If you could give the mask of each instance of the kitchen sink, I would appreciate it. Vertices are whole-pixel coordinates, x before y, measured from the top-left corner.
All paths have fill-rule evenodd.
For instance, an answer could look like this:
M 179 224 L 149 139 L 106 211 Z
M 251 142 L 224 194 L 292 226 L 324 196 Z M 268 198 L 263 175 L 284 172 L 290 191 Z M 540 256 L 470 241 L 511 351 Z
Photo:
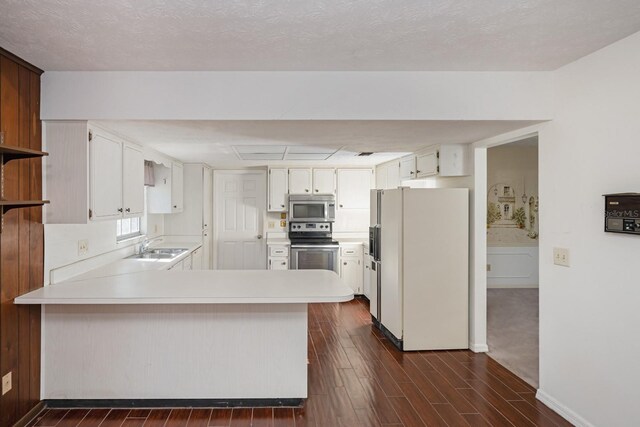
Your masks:
M 177 256 L 189 250 L 185 248 L 159 248 L 157 249 L 152 249 L 145 252 L 145 253 L 156 254 L 166 254 L 173 255 Z
M 149 250 L 141 254 L 137 254 L 127 257 L 129 259 L 171 259 L 175 258 L 184 253 L 188 251 L 188 249 L 182 248 L 159 248 Z

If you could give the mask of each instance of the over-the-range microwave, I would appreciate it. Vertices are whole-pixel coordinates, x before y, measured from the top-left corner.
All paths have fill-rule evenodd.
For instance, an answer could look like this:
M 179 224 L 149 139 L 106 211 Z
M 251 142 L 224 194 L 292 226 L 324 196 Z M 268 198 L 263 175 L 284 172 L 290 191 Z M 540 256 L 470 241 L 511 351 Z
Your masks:
M 331 195 L 289 195 L 289 222 L 331 222 L 335 221 L 335 196 Z

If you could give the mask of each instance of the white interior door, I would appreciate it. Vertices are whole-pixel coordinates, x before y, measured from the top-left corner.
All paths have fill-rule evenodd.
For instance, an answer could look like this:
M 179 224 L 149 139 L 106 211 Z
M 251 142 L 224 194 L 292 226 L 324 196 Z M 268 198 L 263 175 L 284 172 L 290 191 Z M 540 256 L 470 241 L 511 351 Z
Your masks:
M 216 268 L 221 269 L 234 269 L 238 270 L 253 269 L 266 269 L 266 245 L 263 236 L 264 214 L 266 206 L 266 171 L 214 171 L 215 189 L 214 196 L 216 231 Z

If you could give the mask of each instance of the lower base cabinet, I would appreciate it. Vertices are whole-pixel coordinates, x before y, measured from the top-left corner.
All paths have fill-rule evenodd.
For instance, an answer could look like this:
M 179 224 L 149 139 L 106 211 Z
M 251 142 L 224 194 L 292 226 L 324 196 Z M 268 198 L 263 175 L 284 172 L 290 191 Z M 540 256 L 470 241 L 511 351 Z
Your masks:
M 285 245 L 268 245 L 268 270 L 289 270 L 289 247 Z
M 360 242 L 356 244 L 341 244 L 340 249 L 340 267 L 339 272 L 343 283 L 351 288 L 355 294 L 363 294 L 364 289 L 363 258 L 363 246 Z
M 289 269 L 289 265 L 288 258 L 282 257 L 270 257 L 269 259 L 268 266 L 270 270 L 287 270 Z

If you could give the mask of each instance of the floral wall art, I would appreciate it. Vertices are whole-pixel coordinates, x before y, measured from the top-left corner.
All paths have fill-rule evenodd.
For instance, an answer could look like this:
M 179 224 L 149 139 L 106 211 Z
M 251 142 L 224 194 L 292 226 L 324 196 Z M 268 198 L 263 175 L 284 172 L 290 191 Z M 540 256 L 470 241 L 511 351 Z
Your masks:
M 487 240 L 489 246 L 537 246 L 539 215 L 537 156 L 537 145 L 526 145 L 510 144 L 505 146 L 488 149 L 488 157 L 487 228 Z

